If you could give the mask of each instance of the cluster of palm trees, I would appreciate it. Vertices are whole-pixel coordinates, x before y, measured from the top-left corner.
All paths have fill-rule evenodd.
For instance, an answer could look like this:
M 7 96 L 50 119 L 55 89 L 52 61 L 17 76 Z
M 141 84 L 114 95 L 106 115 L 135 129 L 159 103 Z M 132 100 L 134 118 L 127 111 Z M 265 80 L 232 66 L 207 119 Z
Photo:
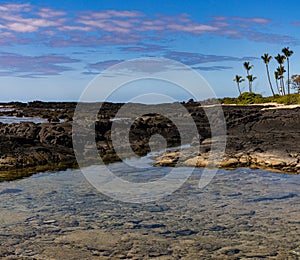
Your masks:
M 271 92 L 275 97 L 276 93 L 281 95 L 290 94 L 291 87 L 290 74 L 290 58 L 294 52 L 288 48 L 290 47 L 286 47 L 282 49 L 282 54 L 279 53 L 278 55 L 274 57 L 278 64 L 278 66 L 274 72 L 274 76 L 276 84 L 276 91 L 274 90 L 271 79 L 269 69 L 269 63 L 273 57 L 266 53 L 260 57 L 265 64 L 266 68 L 267 76 Z M 244 62 L 243 65 L 246 71 L 246 77 L 248 81 L 249 92 L 253 92 L 252 87 L 253 82 L 256 78 L 249 72 L 254 66 L 249 63 L 251 62 Z M 236 74 L 234 80 L 237 84 L 238 90 L 240 94 L 242 93 L 240 88 L 240 84 L 246 80 L 241 76 Z M 284 65 L 285 61 L 287 61 L 287 86 L 285 86 L 284 79 L 286 71 Z

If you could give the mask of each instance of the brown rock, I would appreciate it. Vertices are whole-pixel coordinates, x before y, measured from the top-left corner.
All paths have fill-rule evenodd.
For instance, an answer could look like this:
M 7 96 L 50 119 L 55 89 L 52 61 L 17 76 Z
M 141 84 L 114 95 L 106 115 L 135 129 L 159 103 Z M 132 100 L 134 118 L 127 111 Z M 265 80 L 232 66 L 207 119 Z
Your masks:
M 229 159 L 222 160 L 220 164 L 220 167 L 223 168 L 229 168 L 237 166 L 239 164 L 239 160 L 236 158 L 227 158 Z
M 192 167 L 205 167 L 207 164 L 207 160 L 200 156 L 196 156 L 196 157 L 191 158 L 185 161 L 184 161 L 183 165 L 185 166 Z

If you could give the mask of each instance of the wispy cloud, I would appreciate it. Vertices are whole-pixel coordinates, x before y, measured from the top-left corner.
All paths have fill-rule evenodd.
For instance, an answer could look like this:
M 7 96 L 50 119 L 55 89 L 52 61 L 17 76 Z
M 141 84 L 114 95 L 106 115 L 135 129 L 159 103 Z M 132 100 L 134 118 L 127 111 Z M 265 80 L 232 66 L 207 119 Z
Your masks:
M 158 15 L 155 17 L 148 17 L 144 14 L 139 12 L 131 11 L 114 11 L 110 10 L 108 11 L 98 12 L 96 13 L 90 12 L 81 16 L 77 19 L 75 21 L 78 25 L 82 25 L 91 29 L 92 30 L 99 29 L 103 31 L 115 33 L 122 33 L 126 34 L 136 32 L 149 32 L 147 31 L 159 32 L 163 31 L 168 32 L 185 32 L 195 34 L 200 34 L 210 32 L 218 29 L 213 26 L 194 22 L 186 15 L 175 15 L 171 16 L 165 15 Z
M 271 20 L 267 18 L 257 17 L 250 17 L 232 16 L 213 16 L 214 20 L 220 22 L 225 22 L 226 26 L 227 25 L 234 23 L 239 26 L 242 27 L 249 27 L 255 25 L 266 25 L 271 23 Z
M 298 40 L 291 36 L 269 33 L 265 33 L 267 27 L 272 24 L 272 20 L 262 17 L 218 16 L 214 16 L 208 21 L 202 23 L 194 20 L 187 14 L 177 14 L 173 15 L 159 14 L 151 16 L 141 12 L 124 10 L 107 10 L 98 12 L 92 11 L 79 11 L 72 13 L 66 11 L 55 9 L 35 6 L 28 3 L 26 4 L 6 4 L 0 5 L 0 45 L 4 45 L 24 43 L 29 43 L 37 40 L 45 45 L 58 47 L 77 46 L 95 46 L 99 44 L 111 44 L 122 45 L 137 44 L 154 38 L 160 40 L 164 39 L 170 34 L 176 35 L 185 34 L 196 36 L 207 35 L 216 35 L 236 39 L 245 38 L 252 41 L 275 43 L 280 40 L 284 43 L 298 43 Z M 150 46 L 135 46 L 128 47 L 128 51 L 156 51 Z
M 63 56 L 54 55 L 36 56 L 28 56 L 12 53 L 8 53 L 2 52 L 0 55 L 0 69 L 1 75 L 9 76 L 26 77 L 43 77 L 48 76 L 59 75 L 63 72 L 68 71 L 73 69 L 65 64 L 75 63 L 80 61 L 78 60 Z
M 221 63 L 219 62 L 240 61 L 251 61 L 259 58 L 253 57 L 244 57 L 240 58 L 231 56 L 213 55 L 208 55 L 196 53 L 187 52 L 167 51 L 166 49 L 164 56 L 165 58 L 175 60 L 184 64 L 192 67 L 193 69 L 205 71 L 218 71 L 232 69 L 231 66 L 218 65 Z M 90 75 L 98 74 L 100 72 L 110 67 L 119 63 L 123 62 L 125 60 L 106 60 L 93 63 L 87 65 L 83 74 Z M 127 68 L 136 71 L 144 70 L 149 72 L 155 70 L 155 62 L 147 62 L 147 58 L 143 63 L 139 60 L 133 60 L 127 63 Z M 215 65 L 205 66 L 201 66 L 201 64 L 205 64 L 208 63 L 216 63 Z M 143 68 L 140 68 L 141 64 L 142 64 Z M 169 69 L 167 66 L 165 69 Z
M 87 68 L 89 69 L 93 69 L 102 70 L 119 63 L 125 61 L 123 60 L 107 60 L 105 61 L 101 61 L 96 63 L 88 64 Z
M 246 38 L 252 41 L 260 42 L 264 42 L 272 44 L 279 44 L 277 43 L 292 45 L 296 45 L 300 43 L 300 40 L 294 37 L 293 37 L 286 35 L 282 35 L 270 33 L 255 32 L 251 31 L 248 31 L 244 33 L 245 38 Z
M 271 33 L 268 26 L 272 25 L 272 21 L 269 19 L 260 17 L 256 17 L 248 18 L 250 17 L 228 16 L 213 16 L 212 19 L 211 24 L 219 28 L 215 35 L 220 35 L 228 38 L 235 39 L 247 39 L 251 41 L 268 43 L 271 44 L 279 44 L 277 43 L 295 45 L 300 44 L 300 40 L 292 36 L 286 35 L 285 34 Z
M 294 21 L 293 20 L 292 25 L 296 26 L 300 26 L 300 21 Z
M 196 70 L 207 71 L 220 71 L 224 70 L 233 69 L 233 67 L 229 66 L 196 66 L 198 67 L 194 67 L 192 68 Z
M 168 48 L 167 47 L 162 45 L 152 44 L 138 43 L 134 46 L 130 46 L 122 47 L 118 48 L 122 51 L 127 52 L 140 52 L 144 53 L 159 52 L 164 51 Z
M 30 33 L 39 31 L 41 28 L 56 27 L 63 25 L 65 19 L 60 17 L 65 13 L 57 11 L 50 9 L 42 9 L 38 12 L 35 12 L 32 7 L 28 4 L 8 4 L 0 6 L 0 14 L 1 30 L 4 30 L 12 32 L 21 33 Z
M 92 47 L 101 45 L 115 45 L 123 54 L 132 52 L 150 56 L 154 54 L 179 61 L 196 69 L 206 71 L 211 71 L 231 69 L 231 66 L 223 66 L 220 62 L 252 60 L 256 57 L 239 57 L 176 51 L 171 51 L 164 45 L 163 40 L 169 39 L 169 36 L 187 35 L 198 37 L 205 35 L 214 35 L 234 39 L 245 39 L 255 42 L 263 42 L 271 44 L 300 44 L 299 39 L 288 35 L 273 33 L 268 29 L 272 24 L 272 20 L 262 17 L 222 16 L 214 16 L 206 22 L 195 21 L 187 14 L 168 15 L 164 14 L 149 15 L 141 12 L 124 10 L 86 11 L 79 11 L 72 13 L 57 9 L 40 7 L 28 3 L 24 4 L 0 4 L 0 46 L 21 45 L 37 42 L 42 45 L 61 48 L 78 46 L 83 47 Z M 0 57 L 0 75 L 12 75 L 20 77 L 40 77 L 58 75 L 73 68 L 69 65 L 80 61 L 64 56 L 55 55 L 33 56 L 1 52 Z M 83 74 L 94 74 L 124 60 L 108 60 L 86 65 Z M 293 26 L 299 26 L 300 22 L 294 21 Z M 207 63 L 216 63 L 209 66 L 201 66 Z
M 40 41 L 44 42 L 51 47 L 68 47 L 72 46 L 89 47 L 93 47 L 101 45 L 123 45 L 134 44 L 141 41 L 142 37 L 138 35 L 124 35 L 122 34 L 118 35 L 114 35 L 108 34 L 96 36 L 87 34 L 86 36 L 81 33 L 75 32 L 70 32 L 65 35 L 55 36 L 51 36 L 43 35 L 39 37 Z
M 242 57 L 242 58 L 230 56 L 214 55 L 209 55 L 198 53 L 184 52 L 174 51 L 170 51 L 164 56 L 167 58 L 176 60 L 181 62 L 187 65 L 193 65 L 206 63 L 215 62 L 235 61 L 254 60 L 258 58 L 254 57 Z

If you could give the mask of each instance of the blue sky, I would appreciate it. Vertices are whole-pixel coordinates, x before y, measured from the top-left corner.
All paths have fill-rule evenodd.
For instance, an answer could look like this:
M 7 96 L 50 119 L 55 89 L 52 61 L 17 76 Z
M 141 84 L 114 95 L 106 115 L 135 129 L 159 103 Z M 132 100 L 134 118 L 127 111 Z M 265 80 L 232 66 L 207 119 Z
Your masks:
M 89 82 L 104 69 L 119 62 L 142 57 L 163 57 L 179 61 L 197 70 L 209 83 L 218 97 L 237 96 L 237 90 L 233 81 L 235 74 L 245 75 L 242 63 L 249 60 L 254 66 L 252 73 L 257 77 L 254 87 L 255 92 L 270 96 L 264 65 L 259 57 L 266 52 L 275 57 L 283 47 L 289 46 L 294 52 L 291 58 L 291 74 L 300 74 L 300 21 L 299 14 L 300 2 L 296 0 L 283 2 L 254 0 L 250 1 L 218 1 L 214 0 L 198 1 L 167 0 L 167 1 L 142 0 L 94 1 L 72 0 L 52 1 L 0 1 L 0 81 L 1 101 L 60 100 L 76 101 Z M 269 66 L 272 72 L 277 66 L 274 58 Z M 243 82 L 242 87 L 247 91 L 247 84 Z

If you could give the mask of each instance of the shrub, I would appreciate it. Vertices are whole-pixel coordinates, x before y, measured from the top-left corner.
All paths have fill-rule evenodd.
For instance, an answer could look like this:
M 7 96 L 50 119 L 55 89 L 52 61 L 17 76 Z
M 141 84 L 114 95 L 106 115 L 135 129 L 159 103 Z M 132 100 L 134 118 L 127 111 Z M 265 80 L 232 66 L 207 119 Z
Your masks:
M 282 96 L 278 95 L 266 97 L 262 97 L 262 95 L 249 92 L 246 92 L 241 94 L 238 98 L 234 98 L 226 97 L 219 100 L 223 104 L 254 104 L 265 103 L 276 102 L 276 103 L 288 105 L 293 104 L 300 104 L 300 94 L 293 94 Z
M 275 102 L 288 105 L 293 104 L 300 104 L 300 95 L 298 94 L 289 94 L 291 95 L 280 96 L 273 98 L 273 102 Z
M 219 99 L 220 103 L 225 104 L 236 104 L 236 100 L 238 100 L 236 98 L 226 97 L 225 98 Z
M 262 103 L 264 102 L 263 98 L 261 94 L 256 94 L 252 92 L 244 92 L 246 93 L 242 93 L 237 99 L 237 104 L 251 104 Z

